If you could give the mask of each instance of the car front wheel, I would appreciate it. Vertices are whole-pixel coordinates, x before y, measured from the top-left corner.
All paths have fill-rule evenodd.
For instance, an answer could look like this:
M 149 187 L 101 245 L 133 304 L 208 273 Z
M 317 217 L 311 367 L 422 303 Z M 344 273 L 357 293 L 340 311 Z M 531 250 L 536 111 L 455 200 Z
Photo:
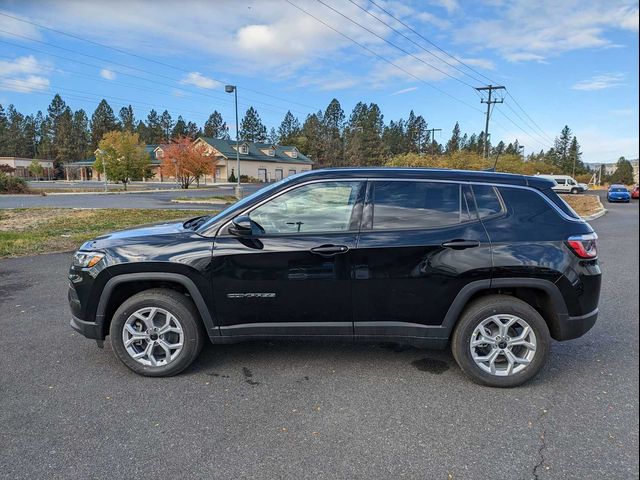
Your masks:
M 167 289 L 151 289 L 136 294 L 124 301 L 114 314 L 110 326 L 110 338 L 113 349 L 119 360 L 136 373 L 147 376 L 169 376 L 177 374 L 189 366 L 198 355 L 202 348 L 204 335 L 197 310 L 189 298 L 178 292 Z
M 477 383 L 494 387 L 514 387 L 522 384 L 534 377 L 546 363 L 550 347 L 550 334 L 545 321 L 536 310 L 524 301 L 505 295 L 491 295 L 473 301 L 465 310 L 457 325 L 452 338 L 452 353 L 463 372 Z

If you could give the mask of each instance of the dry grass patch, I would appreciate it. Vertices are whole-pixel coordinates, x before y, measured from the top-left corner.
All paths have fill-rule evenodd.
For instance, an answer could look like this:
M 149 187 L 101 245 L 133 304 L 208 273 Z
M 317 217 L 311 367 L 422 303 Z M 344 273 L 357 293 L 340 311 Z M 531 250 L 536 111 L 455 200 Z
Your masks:
M 140 225 L 175 220 L 183 220 L 205 214 L 216 213 L 211 211 L 184 210 L 88 209 L 24 208 L 0 210 L 0 258 L 75 250 L 84 242 L 95 237 L 111 231 L 128 228 Z
M 563 199 L 566 202 L 581 216 L 589 216 L 598 213 L 604 209 L 597 195 L 582 194 L 576 195 L 562 194 L 564 195 L 560 195 Z

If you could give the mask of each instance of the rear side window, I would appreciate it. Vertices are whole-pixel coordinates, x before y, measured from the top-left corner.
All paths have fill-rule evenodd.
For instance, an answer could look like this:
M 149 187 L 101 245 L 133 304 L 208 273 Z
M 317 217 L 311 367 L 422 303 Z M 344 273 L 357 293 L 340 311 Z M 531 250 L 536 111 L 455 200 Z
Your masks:
M 462 185 L 445 183 L 408 181 L 373 182 L 373 217 L 372 226 L 373 230 L 392 229 L 410 229 L 431 228 L 458 224 L 471 220 L 466 199 L 462 196 Z
M 473 190 L 476 202 L 478 213 L 480 218 L 484 218 L 493 215 L 501 213 L 503 208 L 500 198 L 496 190 L 493 186 L 481 185 L 473 185 Z
M 566 214 L 572 218 L 579 219 L 580 217 L 556 192 L 551 189 L 541 190 L 542 193 L 548 198 Z
M 557 224 L 561 217 L 557 211 L 537 193 L 531 190 L 505 187 L 500 187 L 499 191 L 502 198 L 509 211 L 516 215 L 520 222 L 527 223 L 534 223 L 540 226 L 544 225 Z

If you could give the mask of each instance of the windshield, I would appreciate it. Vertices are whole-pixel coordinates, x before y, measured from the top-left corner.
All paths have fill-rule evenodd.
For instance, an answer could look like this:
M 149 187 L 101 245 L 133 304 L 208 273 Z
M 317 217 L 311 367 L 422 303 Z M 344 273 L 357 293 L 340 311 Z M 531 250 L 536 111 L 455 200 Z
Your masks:
M 218 213 L 210 218 L 208 218 L 206 222 L 199 226 L 197 230 L 199 232 L 205 231 L 207 229 L 222 217 L 237 211 L 241 211 L 244 207 L 252 202 L 257 197 L 277 189 L 282 185 L 289 182 L 296 175 L 293 175 L 268 186 L 260 189 Z
M 622 187 L 617 187 L 610 190 L 613 192 L 627 192 L 627 189 Z

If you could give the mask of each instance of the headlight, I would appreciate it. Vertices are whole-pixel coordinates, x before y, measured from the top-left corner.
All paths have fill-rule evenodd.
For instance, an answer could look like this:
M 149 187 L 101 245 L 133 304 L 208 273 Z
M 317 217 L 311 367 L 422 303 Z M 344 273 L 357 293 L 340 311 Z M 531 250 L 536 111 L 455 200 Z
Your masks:
M 95 266 L 98 262 L 104 258 L 104 254 L 97 252 L 79 252 L 74 253 L 73 260 L 73 267 L 88 268 Z

